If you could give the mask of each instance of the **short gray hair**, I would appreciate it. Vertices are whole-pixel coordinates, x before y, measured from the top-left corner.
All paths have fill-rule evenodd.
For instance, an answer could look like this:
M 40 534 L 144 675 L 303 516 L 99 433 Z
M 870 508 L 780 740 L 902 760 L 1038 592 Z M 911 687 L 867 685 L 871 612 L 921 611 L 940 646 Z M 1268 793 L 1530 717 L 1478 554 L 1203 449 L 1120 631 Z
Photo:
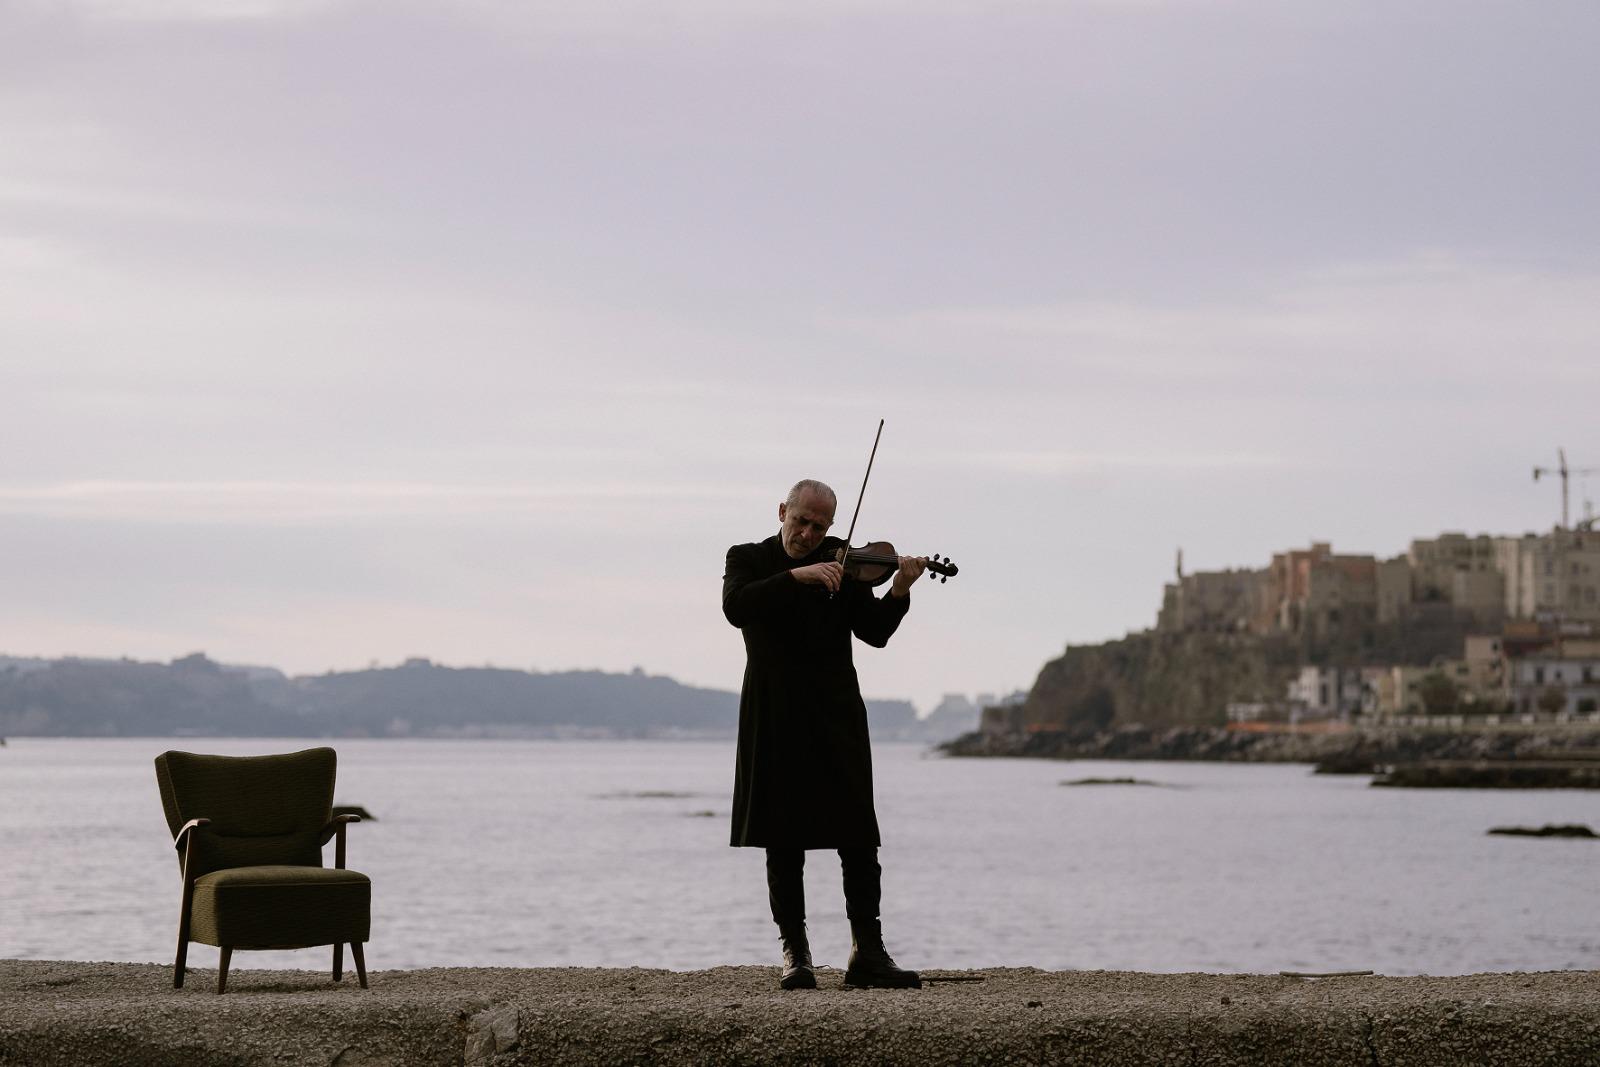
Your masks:
M 807 493 L 812 493 L 825 496 L 837 506 L 837 496 L 832 488 L 819 480 L 811 479 L 801 479 L 790 489 L 785 502 L 786 506 L 792 507 L 797 504 L 801 496 Z

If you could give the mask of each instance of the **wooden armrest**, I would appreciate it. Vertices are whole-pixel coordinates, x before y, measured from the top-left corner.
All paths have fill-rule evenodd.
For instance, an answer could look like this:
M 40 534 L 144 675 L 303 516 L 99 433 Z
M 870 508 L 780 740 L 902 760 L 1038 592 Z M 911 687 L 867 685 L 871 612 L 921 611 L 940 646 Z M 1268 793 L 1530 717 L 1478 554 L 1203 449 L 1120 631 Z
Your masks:
M 322 830 L 319 837 L 319 844 L 326 844 L 334 835 L 342 830 L 345 824 L 362 822 L 361 816 L 352 814 L 340 814 L 333 817 L 330 821 Z
M 345 868 L 346 858 L 346 849 L 345 828 L 347 824 L 361 822 L 361 817 L 353 814 L 341 814 L 333 817 L 329 824 L 322 830 L 321 844 L 325 844 L 332 837 L 337 836 L 335 851 L 335 868 L 341 869 Z
M 175 849 L 183 849 L 190 833 L 210 824 L 211 820 L 204 818 L 196 818 L 188 821 L 175 835 L 174 844 Z
M 189 904 L 189 895 L 192 883 L 190 875 L 190 865 L 196 839 L 200 830 L 210 824 L 211 820 L 204 818 L 190 819 L 175 835 L 174 847 L 182 853 L 182 868 L 185 887 L 184 912 L 186 917 Z

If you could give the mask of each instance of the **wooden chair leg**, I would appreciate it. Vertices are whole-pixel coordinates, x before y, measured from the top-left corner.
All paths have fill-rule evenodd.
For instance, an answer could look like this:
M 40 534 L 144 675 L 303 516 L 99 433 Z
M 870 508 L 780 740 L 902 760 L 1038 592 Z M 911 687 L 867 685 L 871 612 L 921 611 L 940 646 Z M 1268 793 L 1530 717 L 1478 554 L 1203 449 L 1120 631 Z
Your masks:
M 187 949 L 190 940 L 192 892 L 192 885 L 186 881 L 185 888 L 181 901 L 180 918 L 177 941 L 177 951 L 175 960 L 174 989 L 182 988 L 186 972 Z
M 217 991 L 218 996 L 224 994 L 226 990 L 226 982 L 233 948 L 229 946 L 221 946 L 220 955 Z
M 183 987 L 186 970 L 186 961 L 188 940 L 180 933 L 174 967 L 174 978 L 173 985 L 176 990 Z
M 360 987 L 364 989 L 369 987 L 366 974 L 363 947 L 362 943 L 352 942 L 350 945 L 352 954 L 359 980 Z
M 332 974 L 334 983 L 342 981 L 343 967 L 343 943 L 335 943 L 333 946 L 333 957 Z

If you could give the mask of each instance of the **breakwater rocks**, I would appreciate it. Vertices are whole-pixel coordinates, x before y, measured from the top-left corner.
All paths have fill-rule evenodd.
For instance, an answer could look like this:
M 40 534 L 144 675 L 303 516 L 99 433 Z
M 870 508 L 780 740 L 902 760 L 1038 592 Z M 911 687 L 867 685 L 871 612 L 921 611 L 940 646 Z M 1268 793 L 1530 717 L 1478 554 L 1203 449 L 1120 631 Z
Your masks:
M 1263 762 L 1315 762 L 1347 750 L 1350 738 L 1323 734 L 1251 733 L 1232 731 L 1219 727 L 1150 727 L 1130 725 L 1094 730 L 1037 730 L 1003 735 L 974 732 L 938 746 L 939 752 L 958 757 L 1013 757 L 1069 759 L 1192 760 Z
M 982 982 L 932 983 L 924 990 L 843 990 L 838 972 L 823 970 L 818 991 L 778 992 L 775 967 L 729 967 L 691 973 L 633 969 L 443 969 L 373 973 L 369 991 L 300 971 L 237 971 L 224 998 L 213 995 L 204 973 L 194 974 L 184 990 L 171 990 L 169 969 L 156 965 L 0 960 L 0 1064 L 322 1064 L 340 1067 L 429 1065 L 790 1063 L 961 1064 L 982 1062 L 1076 1064 L 1284 1064 L 1400 1067 L 1492 1063 L 1508 1066 L 1600 1063 L 1600 973 L 1570 972 L 1431 978 L 1348 977 L 1313 980 L 1261 975 L 1150 974 L 999 969 L 959 974 Z
M 1433 761 L 1496 761 L 1547 762 L 1596 758 L 1600 753 L 1600 729 L 1514 727 L 1452 731 L 1394 727 L 1353 729 L 1341 732 L 1244 731 L 1217 727 L 1150 727 L 1130 725 L 1097 730 L 1041 730 L 1002 735 L 971 733 L 938 747 L 946 755 L 962 757 L 1017 757 L 1077 759 L 1179 760 L 1314 763 L 1322 773 L 1375 774 L 1380 768 Z
M 1395 764 L 1381 769 L 1373 778 L 1372 786 L 1426 788 L 1592 789 L 1600 789 L 1600 763 L 1563 760 L 1528 760 L 1474 761 L 1441 760 Z

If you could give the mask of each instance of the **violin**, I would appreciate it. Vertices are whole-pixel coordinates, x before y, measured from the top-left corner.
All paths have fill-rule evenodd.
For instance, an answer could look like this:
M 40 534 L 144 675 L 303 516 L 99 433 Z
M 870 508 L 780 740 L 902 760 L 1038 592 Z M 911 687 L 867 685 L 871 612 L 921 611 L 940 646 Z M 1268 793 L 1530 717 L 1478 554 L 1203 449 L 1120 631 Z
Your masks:
M 845 578 L 877 586 L 890 579 L 898 569 L 900 558 L 892 544 L 886 541 L 869 543 L 859 547 L 850 547 L 849 542 L 852 537 L 885 421 L 881 417 L 850 526 L 850 531 L 834 551 L 833 560 L 843 565 Z M 939 576 L 941 584 L 958 573 L 958 567 L 951 563 L 949 557 L 941 558 L 936 553 L 928 558 L 926 570 Z
M 900 556 L 889 541 L 872 542 L 861 546 L 848 546 L 841 540 L 832 557 L 834 561 L 843 565 L 845 578 L 875 587 L 892 578 L 899 566 Z M 941 583 L 959 574 L 959 567 L 951 563 L 949 557 L 940 558 L 936 553 L 928 557 L 926 571 L 938 576 Z

